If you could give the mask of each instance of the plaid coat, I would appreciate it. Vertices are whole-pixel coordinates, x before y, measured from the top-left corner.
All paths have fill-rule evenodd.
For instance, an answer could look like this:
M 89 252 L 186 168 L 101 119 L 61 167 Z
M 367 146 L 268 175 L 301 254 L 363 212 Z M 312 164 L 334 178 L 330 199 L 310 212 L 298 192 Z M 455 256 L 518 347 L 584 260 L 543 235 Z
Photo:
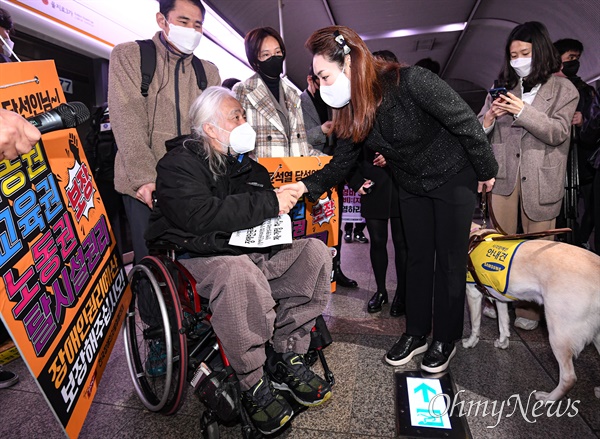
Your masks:
M 299 95 L 283 78 L 281 82 L 283 88 L 288 115 L 290 134 L 289 138 L 281 121 L 272 99 L 269 89 L 259 75 L 255 74 L 246 80 L 235 85 L 233 90 L 246 112 L 247 122 L 253 127 L 257 134 L 256 143 L 254 154 L 256 158 L 271 157 L 297 157 L 321 154 L 314 150 L 308 145 Z

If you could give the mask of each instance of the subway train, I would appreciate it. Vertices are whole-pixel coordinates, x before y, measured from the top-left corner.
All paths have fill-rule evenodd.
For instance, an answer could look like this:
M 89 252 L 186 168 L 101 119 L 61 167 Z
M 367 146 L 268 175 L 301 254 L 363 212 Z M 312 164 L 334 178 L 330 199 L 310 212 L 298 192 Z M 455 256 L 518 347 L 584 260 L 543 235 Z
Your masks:
M 408 378 L 422 378 L 417 360 L 395 368 L 382 361 L 386 352 L 405 329 L 405 319 L 390 317 L 387 303 L 379 314 L 367 313 L 367 302 L 376 289 L 367 244 L 355 242 L 342 245 L 344 273 L 358 282 L 358 288 L 339 288 L 330 295 L 324 317 L 334 342 L 323 351 L 336 378 L 332 399 L 322 406 L 299 412 L 277 438 L 365 438 L 369 437 L 470 438 L 600 438 L 600 354 L 592 344 L 586 347 L 574 362 L 578 380 L 572 390 L 556 406 L 536 406 L 534 390 L 550 390 L 558 384 L 559 368 L 550 345 L 546 324 L 531 331 L 512 329 L 510 348 L 496 349 L 497 321 L 483 316 L 479 345 L 467 350 L 459 343 L 449 372 L 439 379 L 448 418 L 442 427 L 441 416 L 419 421 L 412 418 L 414 398 L 427 398 L 427 380 L 412 388 Z M 335 24 L 353 28 L 373 51 L 390 50 L 403 64 L 411 65 L 428 58 L 440 64 L 439 75 L 478 113 L 502 66 L 507 36 L 516 25 L 529 21 L 544 22 L 553 41 L 566 38 L 578 39 L 584 46 L 578 76 L 598 91 L 600 83 L 600 0 L 202 0 L 207 8 L 202 41 L 195 54 L 216 64 L 222 80 L 233 77 L 243 80 L 253 75 L 244 51 L 244 34 L 257 27 L 270 26 L 278 30 L 286 44 L 284 75 L 299 92 L 305 89 L 311 58 L 303 44 L 314 30 Z M 10 12 L 16 29 L 11 36 L 15 53 L 22 62 L 53 59 L 67 100 L 85 103 L 90 109 L 102 106 L 107 100 L 109 59 L 113 47 L 122 42 L 150 38 L 158 29 L 155 16 L 159 8 L 155 0 L 0 0 L 0 7 Z M 148 411 L 138 397 L 131 379 L 121 334 L 113 350 L 79 438 L 189 438 L 206 436 L 201 419 L 206 408 L 190 390 L 178 413 L 168 416 Z M 0 436 L 4 438 L 59 438 L 65 435 L 23 360 L 18 358 L 4 366 L 20 376 L 19 384 L 0 390 Z M 218 426 L 222 438 L 243 438 L 237 422 Z M 393 291 L 398 283 L 391 263 L 387 275 L 388 290 Z M 469 312 L 465 306 L 465 338 L 470 333 Z M 90 127 L 85 124 L 77 128 L 83 139 Z

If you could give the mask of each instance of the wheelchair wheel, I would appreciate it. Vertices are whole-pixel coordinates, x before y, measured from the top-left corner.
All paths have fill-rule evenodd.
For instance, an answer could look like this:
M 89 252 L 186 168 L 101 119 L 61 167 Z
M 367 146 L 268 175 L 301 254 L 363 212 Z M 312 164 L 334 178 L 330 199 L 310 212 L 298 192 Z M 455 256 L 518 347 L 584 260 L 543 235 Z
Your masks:
M 178 331 L 182 326 L 182 313 L 177 293 L 172 278 L 159 258 L 149 256 L 145 258 L 130 271 L 129 276 L 132 293 L 132 300 L 125 320 L 124 331 L 125 350 L 131 377 L 137 394 L 144 405 L 148 410 L 168 415 L 173 414 L 178 410 L 182 402 L 186 388 L 187 360 L 187 342 L 185 334 Z

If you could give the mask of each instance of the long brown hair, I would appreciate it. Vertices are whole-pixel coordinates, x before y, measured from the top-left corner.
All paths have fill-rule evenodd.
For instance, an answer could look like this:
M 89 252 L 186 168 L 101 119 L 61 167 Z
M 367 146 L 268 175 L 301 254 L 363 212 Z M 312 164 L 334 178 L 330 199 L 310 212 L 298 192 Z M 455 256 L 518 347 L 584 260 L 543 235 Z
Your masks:
M 374 58 L 364 42 L 356 32 L 346 26 L 330 26 L 314 32 L 305 43 L 305 47 L 314 55 L 321 55 L 330 62 L 335 62 L 343 69 L 345 55 L 343 45 L 336 41 L 336 31 L 343 36 L 346 45 L 350 48 L 351 70 L 351 102 L 347 105 L 340 109 L 333 109 L 333 129 L 338 138 L 350 138 L 355 142 L 362 142 L 371 130 L 375 121 L 376 110 L 382 100 L 382 90 L 378 78 L 378 73 L 391 69 L 389 64 Z

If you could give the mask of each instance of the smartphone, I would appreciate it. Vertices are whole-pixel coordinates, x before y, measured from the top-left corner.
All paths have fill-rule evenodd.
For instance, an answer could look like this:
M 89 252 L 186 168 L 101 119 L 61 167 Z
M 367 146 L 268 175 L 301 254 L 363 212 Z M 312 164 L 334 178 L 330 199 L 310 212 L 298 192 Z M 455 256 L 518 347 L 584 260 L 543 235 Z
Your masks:
M 506 95 L 508 91 L 507 90 L 505 87 L 496 87 L 498 88 L 493 88 L 488 91 L 493 100 L 495 100 L 502 94 Z

